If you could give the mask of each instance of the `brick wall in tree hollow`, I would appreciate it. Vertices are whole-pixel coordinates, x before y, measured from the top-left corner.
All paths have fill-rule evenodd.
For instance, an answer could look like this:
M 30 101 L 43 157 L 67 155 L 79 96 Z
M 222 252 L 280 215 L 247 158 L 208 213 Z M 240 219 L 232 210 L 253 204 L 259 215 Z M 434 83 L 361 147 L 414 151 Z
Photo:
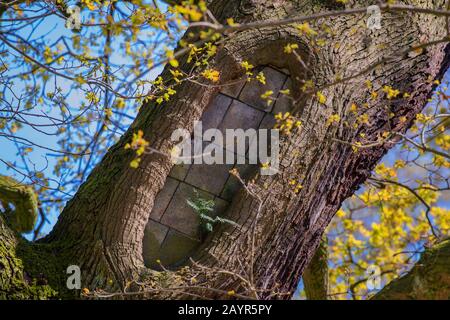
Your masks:
M 248 180 L 259 167 L 254 164 L 248 164 L 247 160 L 245 164 L 228 165 L 224 164 L 203 164 L 175 165 L 168 176 L 164 186 L 155 199 L 155 203 L 145 230 L 143 253 L 146 266 L 156 269 L 160 269 L 157 259 L 166 267 L 174 267 L 186 261 L 190 255 L 201 243 L 203 237 L 200 228 L 200 219 L 197 213 L 187 204 L 187 200 L 199 197 L 213 200 L 215 204 L 213 215 L 226 216 L 226 210 L 234 195 L 241 187 L 236 178 L 228 172 L 235 167 L 244 180 Z M 270 66 L 258 67 L 263 71 L 266 78 L 266 86 L 254 80 L 250 82 L 241 81 L 236 84 L 224 86 L 203 115 L 201 119 L 204 131 L 210 128 L 216 128 L 221 130 L 225 137 L 225 129 L 239 129 L 260 128 L 269 129 L 275 124 L 274 115 L 280 112 L 284 113 L 290 110 L 290 104 L 291 100 L 281 93 L 275 101 L 268 105 L 260 96 L 268 90 L 272 90 L 277 95 L 281 89 L 291 88 L 291 81 L 286 70 L 280 70 Z M 235 159 L 246 155 L 234 154 Z M 223 153 L 231 153 L 225 147 Z

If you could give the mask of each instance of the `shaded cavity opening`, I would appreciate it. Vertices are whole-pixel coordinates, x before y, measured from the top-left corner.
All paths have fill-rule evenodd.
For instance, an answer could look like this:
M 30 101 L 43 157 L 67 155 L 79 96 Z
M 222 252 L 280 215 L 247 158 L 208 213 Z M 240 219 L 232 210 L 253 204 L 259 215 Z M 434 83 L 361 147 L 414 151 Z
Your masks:
M 185 264 L 192 255 L 197 253 L 199 247 L 212 239 L 211 235 L 215 230 L 206 234 L 202 218 L 188 205 L 187 200 L 199 197 L 213 202 L 213 210 L 210 215 L 227 218 L 227 209 L 232 207 L 231 204 L 242 188 L 240 182 L 228 172 L 235 167 L 244 180 L 250 180 L 259 169 L 259 165 L 251 164 L 191 164 L 189 165 L 175 165 L 170 172 L 163 188 L 157 196 L 145 231 L 143 247 L 143 255 L 146 266 L 158 270 L 161 263 L 165 268 L 174 269 Z M 243 72 L 228 71 L 231 77 L 221 89 L 204 112 L 201 119 L 204 131 L 210 128 L 218 128 L 222 133 L 226 129 L 272 129 L 276 121 L 274 116 L 279 113 L 291 112 L 299 117 L 302 111 L 302 107 L 307 97 L 303 95 L 301 89 L 304 80 L 312 77 L 306 65 L 313 66 L 314 62 L 308 60 L 312 55 L 308 54 L 309 50 L 298 38 L 273 40 L 260 45 L 243 48 L 239 53 L 242 61 L 247 61 L 256 67 L 253 71 L 254 75 L 263 70 L 266 80 L 265 85 L 255 81 L 240 81 Z M 299 55 L 283 54 L 283 49 L 286 44 L 295 42 L 299 43 Z M 274 100 L 269 104 L 260 96 L 269 90 L 274 92 Z M 239 157 L 248 157 L 248 147 L 243 154 L 235 154 L 235 160 Z M 290 97 L 283 95 L 280 90 L 290 89 Z M 225 147 L 222 153 L 226 154 L 231 152 Z
M 230 172 L 234 167 L 244 180 L 250 180 L 259 169 L 259 164 L 249 164 L 249 146 L 246 144 L 245 153 L 240 153 L 235 150 L 233 156 L 235 160 L 239 157 L 248 159 L 243 164 L 192 164 L 174 165 L 167 178 L 164 186 L 157 196 L 145 230 L 143 249 L 143 255 L 146 266 L 155 269 L 160 269 L 160 263 L 166 268 L 174 268 L 185 263 L 207 237 L 211 230 L 205 230 L 205 220 L 189 205 L 187 200 L 199 199 L 210 200 L 213 204 L 213 211 L 208 214 L 212 217 L 219 216 L 227 219 L 226 211 L 234 197 L 243 186 Z M 254 80 L 250 82 L 240 81 L 231 86 L 224 86 L 205 111 L 201 119 L 204 132 L 211 128 L 217 128 L 225 135 L 225 129 L 272 129 L 275 123 L 274 115 L 280 112 L 284 113 L 292 109 L 292 100 L 278 91 L 292 88 L 291 77 L 287 69 L 277 67 L 273 65 L 265 65 L 255 68 L 255 72 L 263 71 L 266 78 L 266 86 Z M 260 97 L 267 90 L 273 91 L 276 98 L 270 103 Z M 223 149 L 224 156 L 228 156 L 232 151 L 225 145 Z

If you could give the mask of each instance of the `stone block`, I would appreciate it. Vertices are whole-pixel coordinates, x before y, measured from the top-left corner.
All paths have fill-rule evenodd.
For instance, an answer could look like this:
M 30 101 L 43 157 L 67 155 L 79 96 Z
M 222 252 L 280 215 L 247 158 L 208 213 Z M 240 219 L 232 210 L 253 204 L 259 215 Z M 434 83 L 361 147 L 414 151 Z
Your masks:
M 208 192 L 215 195 L 219 195 L 229 175 L 229 171 L 234 165 L 218 164 L 193 164 L 185 180 L 188 183 L 192 185 Z
M 195 189 L 200 197 L 213 200 L 214 196 L 206 192 L 197 189 L 192 186 L 181 182 L 178 188 L 163 216 L 161 222 L 166 225 L 195 239 L 200 239 L 201 236 L 199 230 L 200 220 L 198 214 L 188 205 L 187 200 L 196 198 Z
M 237 152 L 237 139 L 235 138 L 232 143 L 227 144 L 226 139 L 227 135 L 226 133 L 226 129 L 241 129 L 245 131 L 252 128 L 256 130 L 259 126 L 263 118 L 265 113 L 238 101 L 233 101 L 220 127 L 221 131 L 224 136 L 224 140 L 225 148 L 230 151 L 243 155 L 245 155 L 248 148 L 249 143 L 253 139 L 245 138 L 246 141 L 245 146 L 245 152 Z
M 241 102 L 234 100 L 231 105 L 222 122 L 219 128 L 223 131 L 225 129 L 241 129 L 258 128 L 259 125 L 264 115 L 264 112 L 255 109 Z
M 171 177 L 181 181 L 183 181 L 185 178 L 191 165 L 187 164 L 181 164 L 179 165 L 174 165 L 171 170 L 169 174 L 169 177 Z
M 283 86 L 287 77 L 286 75 L 270 67 L 266 67 L 262 70 L 266 78 L 266 85 L 260 84 L 262 83 L 256 81 L 252 81 L 246 84 L 241 93 L 239 97 L 239 100 L 254 107 L 267 112 L 271 111 L 273 106 L 273 102 L 268 105 L 266 100 L 262 99 L 260 96 L 269 90 L 273 91 L 275 96 L 279 93 L 279 91 Z
M 211 104 L 206 110 L 203 114 L 201 119 L 203 127 L 203 132 L 208 129 L 213 128 L 218 128 L 221 122 L 232 101 L 232 99 L 224 95 L 219 93 L 214 99 Z
M 291 112 L 292 110 L 293 103 L 292 96 L 282 95 L 284 94 L 279 94 L 279 95 L 276 101 L 272 112 L 275 114 L 282 113 Z M 288 89 L 290 89 L 292 94 L 292 82 L 290 78 L 289 77 L 283 87 L 283 90 Z
M 266 113 L 259 127 L 259 129 L 273 129 L 276 123 L 276 121 L 274 115 L 270 113 Z
M 242 89 L 246 83 L 246 81 L 243 77 L 243 79 L 239 79 L 230 81 L 228 82 L 233 83 L 229 85 L 225 85 L 221 88 L 221 92 L 231 97 L 236 98 L 238 97 Z
M 182 264 L 189 259 L 190 255 L 194 253 L 195 249 L 200 245 L 199 241 L 191 238 L 175 230 L 169 230 L 169 231 L 159 251 L 156 256 L 154 264 L 149 266 L 157 270 L 161 267 L 156 263 L 156 259 L 160 260 L 162 265 L 166 268 L 172 268 Z
M 170 177 L 168 177 L 161 191 L 157 194 L 151 214 L 150 213 L 150 218 L 154 219 L 155 221 L 159 221 L 163 215 L 168 205 L 172 198 L 179 183 L 178 181 Z
M 158 222 L 151 220 L 149 220 L 146 226 L 144 235 L 143 246 L 143 256 L 145 265 L 148 266 L 155 265 L 158 258 L 161 246 L 168 232 L 169 228 L 165 226 Z

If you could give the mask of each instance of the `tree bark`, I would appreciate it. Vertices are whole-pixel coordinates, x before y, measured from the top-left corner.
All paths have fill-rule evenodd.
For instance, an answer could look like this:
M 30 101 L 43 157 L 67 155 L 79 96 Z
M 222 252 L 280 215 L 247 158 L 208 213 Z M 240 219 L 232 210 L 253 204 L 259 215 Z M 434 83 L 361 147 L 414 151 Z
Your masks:
M 328 298 L 329 287 L 328 282 L 328 246 L 327 237 L 324 237 L 321 242 L 313 257 L 304 271 L 302 275 L 303 282 L 305 293 L 307 300 L 327 300 Z
M 311 96 L 301 96 L 292 113 L 303 121 L 302 130 L 281 140 L 281 172 L 273 176 L 255 176 L 252 187 L 262 202 L 243 190 L 234 197 L 227 214 L 229 218 L 239 223 L 241 228 L 225 225 L 218 229 L 193 258 L 204 266 L 231 270 L 234 274 L 247 278 L 261 299 L 290 298 L 294 291 L 305 267 L 314 254 L 325 228 L 343 201 L 352 194 L 370 174 L 371 170 L 393 144 L 387 143 L 354 151 L 351 146 L 338 141 L 357 141 L 362 133 L 368 141 L 375 141 L 384 131 L 405 132 L 430 95 L 433 85 L 429 78 L 440 79 L 447 68 L 443 43 L 438 43 L 415 55 L 405 55 L 391 59 L 362 77 L 321 90 L 328 98 L 325 106 Z M 192 130 L 194 121 L 199 119 L 218 91 L 217 87 L 185 82 L 176 87 L 177 93 L 170 101 L 159 105 L 153 102 L 143 105 L 134 123 L 115 146 L 110 149 L 62 212 L 52 232 L 36 246 L 46 248 L 57 261 L 59 278 L 65 267 L 73 264 L 81 267 L 83 287 L 96 288 L 123 289 L 130 279 L 138 277 L 145 269 L 142 256 L 144 230 L 156 196 L 161 189 L 172 166 L 170 159 L 154 153 L 143 156 L 138 170 L 129 167 L 134 154 L 124 148 L 134 132 L 142 129 L 152 148 L 167 152 L 174 146 L 170 139 L 173 130 L 181 128 Z M 292 26 L 273 26 L 238 32 L 220 47 L 213 66 L 221 72 L 221 82 L 237 79 L 243 72 L 239 62 L 246 60 L 255 65 L 270 64 L 290 70 L 295 88 L 299 88 L 305 72 L 298 60 L 284 54 L 283 47 L 288 43 L 298 43 L 304 61 L 310 61 L 309 77 L 320 88 L 339 76 L 349 76 L 378 61 L 418 42 L 440 40 L 445 36 L 445 18 L 421 14 L 387 13 L 383 14 L 383 28 L 373 33 L 364 28 L 355 31 L 353 27 L 367 18 L 363 15 L 345 15 L 323 19 L 339 36 L 329 41 L 318 51 Z M 232 0 L 212 2 L 209 7 L 218 20 L 223 22 L 231 17 L 239 23 L 308 15 L 329 9 L 328 1 L 295 1 Z M 356 119 L 349 111 L 351 103 L 363 104 L 371 98 L 363 82 L 367 79 L 372 81 L 376 90 L 387 84 L 411 95 L 407 99 L 392 101 L 381 100 L 368 111 L 369 121 L 355 127 L 343 125 L 346 120 L 354 125 Z M 242 283 L 237 276 L 221 275 L 210 280 L 209 286 L 223 291 L 242 290 Z M 408 1 L 428 8 L 443 7 L 444 1 Z M 44 274 L 63 293 L 66 284 L 52 274 Z M 342 120 L 337 126 L 328 126 L 327 120 L 331 114 L 339 114 Z M 298 194 L 294 194 L 289 182 L 293 178 L 304 186 Z M 187 72 L 192 66 L 180 58 L 182 68 Z M 1 243 L 10 236 L 2 228 L 0 234 Z M 171 79 L 167 67 L 162 74 L 163 79 Z M 217 298 L 218 292 L 206 294 Z M 366 37 L 371 37 L 371 44 L 367 45 Z M 360 6 L 371 4 L 361 0 Z
M 59 288 L 61 282 L 65 282 L 54 254 L 47 246 L 36 246 L 28 243 L 11 229 L 0 214 L 0 300 L 9 299 L 43 299 L 56 298 L 60 294 L 53 288 Z M 46 275 L 52 275 L 51 277 Z
M 386 300 L 390 299 L 399 300 L 450 300 L 450 240 L 447 239 L 426 250 L 411 271 L 404 276 L 394 280 L 385 287 L 372 298 L 376 300 Z

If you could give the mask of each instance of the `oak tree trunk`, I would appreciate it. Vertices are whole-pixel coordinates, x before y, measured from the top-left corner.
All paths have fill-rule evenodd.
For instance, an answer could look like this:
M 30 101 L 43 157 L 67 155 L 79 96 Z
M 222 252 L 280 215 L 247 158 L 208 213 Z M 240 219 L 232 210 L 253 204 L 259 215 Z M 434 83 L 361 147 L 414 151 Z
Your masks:
M 444 43 L 446 18 L 417 13 L 383 12 L 382 29 L 371 31 L 364 27 L 367 18 L 365 14 L 342 15 L 321 19 L 314 26 L 327 23 L 337 35 L 329 38 L 320 50 L 316 50 L 292 25 L 270 26 L 236 32 L 220 48 L 213 67 L 221 72 L 221 82 L 227 82 L 243 74 L 240 62 L 247 60 L 254 65 L 271 65 L 288 69 L 292 77 L 294 91 L 300 92 L 301 81 L 311 79 L 327 98 L 326 105 L 320 104 L 314 96 L 297 96 L 298 102 L 291 112 L 303 122 L 301 130 L 281 141 L 281 173 L 271 176 L 255 175 L 253 189 L 262 201 L 261 211 L 259 200 L 242 190 L 234 197 L 227 214 L 242 227 L 223 225 L 205 243 L 193 258 L 206 266 L 225 269 L 247 278 L 258 291 L 258 298 L 266 299 L 274 297 L 273 292 L 284 293 L 277 298 L 289 298 L 295 290 L 304 269 L 313 255 L 326 227 L 344 200 L 353 194 L 393 143 L 386 143 L 356 150 L 341 140 L 356 143 L 363 133 L 367 141 L 376 141 L 383 132 L 405 132 L 425 104 L 432 89 L 432 79 L 440 79 L 446 69 Z M 32 278 L 40 277 L 60 292 L 64 292 L 66 267 L 77 264 L 82 269 L 82 287 L 107 287 L 122 288 L 145 269 L 142 256 L 142 244 L 145 228 L 157 194 L 161 189 L 172 166 L 170 159 L 155 153 L 144 155 L 138 169 L 129 168 L 134 155 L 123 147 L 135 132 L 142 129 L 152 148 L 167 152 L 174 146 L 169 137 L 178 127 L 192 130 L 194 121 L 199 119 L 220 88 L 185 82 L 178 86 L 176 95 L 161 105 L 151 102 L 143 106 L 134 122 L 118 143 L 109 150 L 62 212 L 52 232 L 37 244 L 25 244 L 0 224 L 0 247 L 11 258 L 27 261 L 19 269 L 30 273 Z M 334 9 L 331 1 L 289 0 L 220 0 L 211 2 L 210 9 L 221 23 L 231 17 L 239 23 L 303 16 Z M 361 105 L 370 100 L 370 93 L 365 87 L 364 80 L 372 80 L 375 90 L 387 85 L 411 94 L 408 98 L 388 102 L 382 99 L 367 111 L 368 121 L 354 126 L 357 117 L 348 111 L 352 102 Z M 236 277 L 224 275 L 211 279 L 210 288 L 239 291 L 241 284 Z M 309 72 L 297 60 L 283 53 L 283 47 L 289 43 L 297 43 L 303 60 L 309 62 Z M 384 63 L 355 79 L 325 88 L 338 77 L 349 77 L 384 59 Z M 432 41 L 438 42 L 417 54 L 398 54 L 398 52 L 419 43 Z M 444 8 L 445 0 L 403 1 L 429 8 Z M 3 278 L 6 263 L 0 261 L 0 293 L 11 290 Z M 27 269 L 37 258 L 51 261 L 52 266 Z M 339 114 L 342 119 L 338 125 L 328 126 L 327 120 L 331 114 Z M 291 179 L 296 179 L 303 187 L 298 194 L 292 193 Z M 28 248 L 23 255 L 17 256 L 13 249 L 17 243 Z M 359 1 L 351 6 L 368 6 L 370 1 Z M 192 66 L 180 59 L 182 68 L 188 71 Z M 163 79 L 171 79 L 167 67 L 162 74 Z M 28 252 L 31 247 L 39 252 L 38 258 Z

